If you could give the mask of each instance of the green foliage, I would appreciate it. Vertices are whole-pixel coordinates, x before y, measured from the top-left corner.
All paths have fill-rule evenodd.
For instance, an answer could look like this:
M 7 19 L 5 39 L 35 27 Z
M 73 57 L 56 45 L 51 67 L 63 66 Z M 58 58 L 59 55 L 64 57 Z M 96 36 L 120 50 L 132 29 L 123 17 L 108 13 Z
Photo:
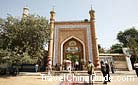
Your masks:
M 138 52 L 138 39 L 132 38 L 130 38 L 129 41 L 128 45 L 134 55 L 137 56 Z
M 103 49 L 99 43 L 98 46 L 99 53 L 105 53 L 104 47 Z
M 110 51 L 110 53 L 123 53 L 122 48 L 122 44 L 117 44 L 119 43 L 112 45 Z
M 133 53 L 136 57 L 138 53 L 138 30 L 137 30 L 133 27 L 129 29 L 128 29 L 123 32 L 122 31 L 118 33 L 117 38 L 123 45 L 123 46 L 131 48 L 129 49 L 132 50 Z
M 0 19 L 0 30 L 1 28 L 0 35 L 0 57 L 1 61 L 7 62 L 5 58 L 5 57 L 7 58 L 8 62 L 13 63 L 36 63 L 40 58 L 41 60 L 44 48 L 43 47 L 45 43 L 46 45 L 49 40 L 50 30 L 49 31 L 48 27 L 49 29 L 48 20 L 47 21 L 45 17 L 43 17 L 31 15 L 30 16 L 22 18 L 23 19 L 18 19 L 11 16 L 8 16 L 6 20 L 2 19 Z M 6 57 L 7 55 L 9 57 Z
M 136 42 L 138 39 L 138 29 L 137 31 L 134 27 L 129 29 L 128 29 L 123 32 L 121 31 L 117 34 L 117 38 L 119 41 L 119 42 L 123 43 L 123 44 L 125 47 L 128 46 L 128 45 L 130 41 L 130 39 L 132 39 L 133 38 Z
M 68 59 L 72 61 L 71 62 L 75 63 L 76 60 L 79 61 L 79 56 L 71 54 L 69 54 L 65 57 L 68 58 L 70 58 Z

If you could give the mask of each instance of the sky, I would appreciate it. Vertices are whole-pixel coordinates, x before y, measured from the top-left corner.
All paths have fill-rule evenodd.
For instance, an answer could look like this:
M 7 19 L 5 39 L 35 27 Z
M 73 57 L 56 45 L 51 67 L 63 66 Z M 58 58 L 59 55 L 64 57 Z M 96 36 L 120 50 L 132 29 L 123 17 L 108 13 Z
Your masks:
M 53 8 L 54 7 L 55 12 L 56 10 L 56 21 L 77 21 L 87 19 L 89 19 L 89 11 L 91 8 L 91 4 L 92 6 L 92 7 L 95 11 L 96 20 L 95 21 L 97 40 L 98 44 L 99 44 L 104 48 L 109 49 L 113 44 L 118 43 L 117 39 L 116 38 L 117 34 L 119 31 L 123 31 L 127 29 L 132 27 L 136 27 L 137 30 L 138 28 L 138 10 L 137 12 L 138 6 L 138 0 L 0 0 L 0 17 L 2 18 L 6 18 L 7 16 L 7 14 L 11 14 L 12 16 L 21 17 L 23 12 L 23 7 L 28 6 L 30 10 L 29 9 L 30 14 L 38 14 L 38 15 L 46 17 L 48 19 L 49 19 L 50 13 L 49 13 Z

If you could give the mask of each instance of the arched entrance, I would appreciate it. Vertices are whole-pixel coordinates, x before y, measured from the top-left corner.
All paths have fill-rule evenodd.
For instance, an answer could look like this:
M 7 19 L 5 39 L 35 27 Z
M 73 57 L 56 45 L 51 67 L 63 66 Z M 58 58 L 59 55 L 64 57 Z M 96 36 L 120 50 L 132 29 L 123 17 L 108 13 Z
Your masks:
M 75 65 L 74 65 L 77 60 L 79 63 L 79 68 L 81 71 L 82 67 L 84 58 L 83 53 L 83 46 L 81 42 L 74 38 L 72 38 L 68 40 L 63 44 L 63 60 L 66 60 L 68 57 L 72 62 L 72 67 L 75 67 Z

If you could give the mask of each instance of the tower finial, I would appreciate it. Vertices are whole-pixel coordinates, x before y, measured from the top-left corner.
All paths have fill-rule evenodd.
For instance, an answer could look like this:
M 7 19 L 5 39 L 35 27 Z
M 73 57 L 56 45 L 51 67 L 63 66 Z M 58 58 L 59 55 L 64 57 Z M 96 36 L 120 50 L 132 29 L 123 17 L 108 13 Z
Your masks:
M 92 9 L 92 3 L 91 5 L 91 11 Z
M 95 19 L 95 15 L 94 14 L 95 12 L 92 7 L 92 5 L 91 3 L 91 8 L 89 12 L 90 16 L 90 19 L 93 20 Z
M 27 17 L 29 14 L 29 7 L 26 5 L 23 9 L 23 17 Z
M 53 5 L 52 11 L 56 10 L 55 9 L 55 5 Z

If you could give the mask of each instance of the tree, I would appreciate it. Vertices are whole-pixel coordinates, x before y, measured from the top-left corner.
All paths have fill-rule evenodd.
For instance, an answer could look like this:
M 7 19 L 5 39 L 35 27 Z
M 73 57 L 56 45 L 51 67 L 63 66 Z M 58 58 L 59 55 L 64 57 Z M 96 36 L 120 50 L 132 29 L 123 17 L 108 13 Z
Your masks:
M 129 41 L 128 46 L 132 52 L 134 56 L 137 56 L 138 54 L 138 39 L 132 38 L 130 38 Z
M 99 53 L 105 53 L 104 47 L 103 49 L 99 43 L 98 46 Z
M 13 16 L 8 16 L 6 20 L 2 19 L 0 19 L 0 30 L 1 28 L 0 35 L 0 44 L 1 42 L 0 49 L 0 56 L 1 62 L 7 62 L 7 61 L 4 60 L 7 58 L 8 62 L 12 63 L 35 63 L 39 61 L 39 60 L 43 58 L 42 53 L 43 55 L 44 50 L 43 46 L 49 41 L 49 36 L 50 32 L 48 22 L 45 17 L 41 17 L 37 15 L 38 16 L 32 15 L 31 15 L 27 17 L 24 17 L 21 19 L 14 18 Z
M 124 31 L 125 32 L 120 31 L 117 36 L 117 39 L 122 43 L 124 47 L 129 47 L 133 54 L 133 55 L 137 56 L 138 52 L 138 30 L 137 30 L 133 27 L 131 28 Z
M 112 45 L 110 49 L 110 53 L 123 53 L 122 48 L 122 44 L 117 44 L 119 43 Z
M 133 27 L 129 29 L 128 29 L 123 32 L 121 31 L 117 34 L 117 38 L 119 41 L 120 42 L 124 45 L 124 47 L 128 46 L 128 45 L 130 41 L 130 39 L 132 39 L 133 38 L 136 42 L 138 38 L 138 30 L 137 30 Z

